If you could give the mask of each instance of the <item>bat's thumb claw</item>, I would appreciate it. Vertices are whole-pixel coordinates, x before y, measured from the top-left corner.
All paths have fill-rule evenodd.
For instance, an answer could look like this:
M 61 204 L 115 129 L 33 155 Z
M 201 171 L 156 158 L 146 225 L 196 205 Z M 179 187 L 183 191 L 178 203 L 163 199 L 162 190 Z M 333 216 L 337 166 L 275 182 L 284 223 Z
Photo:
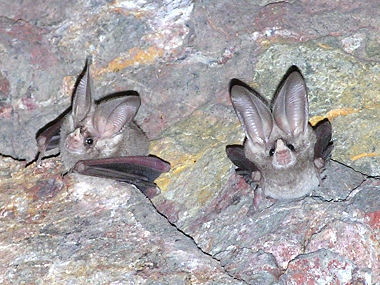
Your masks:
M 87 65 L 91 65 L 93 60 L 93 59 L 92 55 L 88 55 L 86 58 L 86 61 Z
M 151 199 L 156 196 L 160 194 L 161 192 L 159 188 L 157 187 L 141 187 L 143 188 L 138 188 L 150 199 Z
M 325 162 L 323 158 L 316 158 L 314 161 L 314 165 L 319 169 L 321 169 L 325 166 Z
M 39 169 L 40 167 L 41 169 L 42 165 L 43 152 L 39 151 L 37 155 L 36 165 Z
M 81 172 L 85 171 L 86 167 L 85 164 L 81 161 L 80 161 L 76 163 L 73 169 L 79 172 Z

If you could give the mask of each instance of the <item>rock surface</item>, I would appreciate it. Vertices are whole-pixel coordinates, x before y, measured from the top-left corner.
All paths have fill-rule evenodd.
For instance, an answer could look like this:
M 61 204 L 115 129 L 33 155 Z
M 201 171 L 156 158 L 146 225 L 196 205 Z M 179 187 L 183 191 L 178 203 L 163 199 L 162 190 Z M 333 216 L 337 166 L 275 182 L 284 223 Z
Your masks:
M 85 0 L 65 2 L 50 0 L 47 8 L 44 1 L 3 1 L 0 5 L 0 55 L 2 66 L 0 72 L 0 153 L 19 159 L 32 160 L 36 154 L 35 133 L 69 106 L 74 83 L 83 66 L 87 54 L 94 57 L 93 71 L 98 98 L 112 92 L 133 89 L 140 92 L 143 103 L 138 120 L 151 138 L 160 137 L 162 131 L 172 127 L 175 122 L 181 121 L 204 104 L 222 102 L 231 107 L 225 95 L 229 79 L 236 77 L 248 82 L 265 96 L 271 97 L 285 71 L 293 64 L 298 65 L 305 76 L 310 93 L 311 109 L 314 122 L 326 116 L 332 120 L 336 145 L 333 157 L 368 175 L 380 175 L 378 140 L 380 133 L 378 119 L 380 98 L 379 61 L 379 32 L 378 1 L 352 2 L 320 1 L 291 1 L 287 2 L 257 1 L 243 5 L 238 1 L 201 1 L 195 3 L 189 0 L 161 1 L 112 1 L 106 2 Z
M 186 0 L 158 1 L 140 0 L 91 1 L 24 1 L 14 0 L 0 3 L 0 229 L 0 284 L 120 283 L 165 284 L 303 284 L 314 281 L 320 284 L 375 284 L 380 282 L 380 195 L 379 124 L 380 102 L 379 1 L 250 1 L 194 1 Z M 264 96 L 270 98 L 288 67 L 294 64 L 300 68 L 307 82 L 312 124 L 328 116 L 333 125 L 335 146 L 323 185 L 303 200 L 288 202 L 265 201 L 257 211 L 252 207 L 253 191 L 235 171 L 225 154 L 225 145 L 242 142 L 244 134 L 229 101 L 227 91 L 228 80 L 235 77 L 247 82 Z M 132 89 L 139 92 L 143 103 L 136 120 L 152 140 L 151 152 L 170 162 L 173 170 L 156 180 L 162 192 L 150 202 L 134 186 L 71 174 L 61 177 L 62 169 L 56 158 L 45 160 L 42 168 L 25 164 L 36 156 L 35 133 L 68 108 L 75 81 L 88 55 L 93 56 L 92 70 L 97 98 L 113 92 Z
M 14 173 L 11 178 L 1 180 L 1 203 L 0 254 L 2 262 L 0 266 L 0 284 L 60 284 L 64 283 L 83 284 L 115 283 L 122 284 L 217 284 L 244 284 L 237 279 L 230 276 L 216 259 L 202 252 L 191 238 L 187 237 L 172 225 L 156 211 L 148 199 L 133 186 L 119 183 L 110 180 L 74 175 L 62 179 L 59 168 L 51 160 L 41 168 L 29 167 L 26 171 Z M 50 170 L 57 172 L 46 177 L 45 173 Z
M 242 179 L 231 171 L 227 171 L 228 180 L 218 188 L 214 188 L 214 195 L 206 200 L 202 189 L 192 194 L 177 185 L 181 192 L 166 191 L 153 199 L 153 204 L 133 186 L 110 180 L 71 174 L 62 177 L 62 166 L 57 159 L 45 160 L 40 169 L 33 164 L 25 168 L 25 162 L 16 162 L 9 158 L 2 158 L 0 165 L 1 175 L 0 190 L 0 254 L 2 261 L 0 268 L 0 280 L 2 284 L 56 284 L 71 282 L 75 284 L 94 283 L 189 284 L 304 284 L 312 280 L 325 284 L 338 280 L 344 284 L 378 284 L 380 268 L 379 219 L 380 180 L 368 178 L 332 161 L 328 167 L 326 185 L 319 188 L 315 195 L 298 201 L 274 203 L 268 200 L 258 209 L 252 208 L 253 191 Z M 329 181 L 349 176 L 354 177 L 350 184 L 346 183 L 329 188 Z M 330 188 L 337 198 L 331 198 Z

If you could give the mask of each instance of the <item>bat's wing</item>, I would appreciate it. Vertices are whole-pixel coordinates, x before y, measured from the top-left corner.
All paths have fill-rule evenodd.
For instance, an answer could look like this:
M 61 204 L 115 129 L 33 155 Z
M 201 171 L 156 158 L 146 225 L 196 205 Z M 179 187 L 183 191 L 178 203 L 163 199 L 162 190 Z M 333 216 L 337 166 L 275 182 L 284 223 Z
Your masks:
M 257 172 L 259 171 L 255 164 L 246 158 L 245 154 L 244 153 L 244 147 L 241 145 L 229 145 L 227 146 L 226 147 L 226 152 L 228 157 L 233 163 L 233 164 L 237 166 L 236 173 L 242 176 L 248 184 L 250 184 L 253 186 L 257 186 L 257 181 L 252 180 L 252 174 L 253 172 Z
M 317 159 L 317 158 L 321 158 L 326 161 L 330 158 L 331 152 L 333 148 L 333 142 L 331 141 L 332 133 L 332 129 L 330 121 L 327 119 L 325 119 L 321 121 L 314 127 L 314 130 L 317 138 L 316 143 L 314 149 L 314 158 Z
M 48 124 L 39 131 L 36 136 L 37 144 L 39 153 L 37 163 L 40 164 L 41 159 L 45 156 L 46 152 L 52 151 L 52 154 L 58 154 L 59 150 L 60 136 L 60 129 L 64 120 L 64 115 L 68 112 L 64 112 L 60 117 Z
M 127 157 L 104 158 L 100 159 L 82 160 L 77 162 L 73 169 L 75 171 L 82 174 L 92 176 L 115 179 L 116 180 L 133 184 L 137 187 L 150 198 L 158 193 L 151 193 L 151 188 L 156 188 L 154 180 L 161 175 L 161 174 L 170 170 L 170 164 L 157 157 L 151 156 L 125 156 Z

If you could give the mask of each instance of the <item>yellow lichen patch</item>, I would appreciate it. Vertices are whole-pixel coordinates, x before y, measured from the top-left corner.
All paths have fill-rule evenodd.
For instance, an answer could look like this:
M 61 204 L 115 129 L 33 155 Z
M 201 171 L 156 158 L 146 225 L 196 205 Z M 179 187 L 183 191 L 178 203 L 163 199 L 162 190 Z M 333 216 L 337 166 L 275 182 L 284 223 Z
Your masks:
M 156 185 L 163 191 L 166 191 L 170 182 L 170 177 L 169 173 L 163 173 L 165 174 L 161 174 L 161 176 L 155 180 Z
M 149 47 L 146 51 L 136 47 L 131 49 L 125 54 L 112 60 L 106 67 L 99 70 L 95 72 L 95 76 L 100 76 L 105 73 L 112 72 L 116 72 L 120 70 L 124 69 L 132 65 L 141 64 L 148 64 L 152 63 L 159 57 L 163 56 L 163 50 L 155 47 Z
M 345 116 L 350 114 L 357 113 L 361 110 L 357 109 L 351 108 L 345 108 L 343 109 L 336 109 L 329 111 L 326 115 L 322 116 L 315 116 L 311 118 L 310 117 L 310 122 L 313 126 L 317 124 L 320 121 L 326 118 L 328 118 L 330 121 L 335 118 L 341 116 Z
M 210 191 L 209 187 L 205 187 L 207 188 L 202 189 L 199 193 L 197 197 L 197 200 L 202 206 L 206 204 L 207 201 L 209 201 L 211 196 L 212 196 L 212 192 Z
M 362 153 L 351 157 L 350 159 L 353 161 L 355 161 L 362 158 L 367 157 L 373 157 L 380 156 L 380 154 L 378 153 L 373 152 L 371 153 Z
M 271 43 L 272 42 L 266 39 L 259 39 L 260 44 L 265 48 L 268 48 L 270 45 Z
M 112 9 L 113 12 L 121 14 L 127 16 L 132 15 L 137 18 L 139 19 L 145 16 L 146 16 L 147 13 L 145 11 L 137 10 L 126 10 L 122 8 L 118 7 L 116 7 Z
M 167 187 L 170 182 L 171 177 L 175 177 L 179 175 L 183 172 L 190 167 L 192 167 L 202 155 L 204 153 L 198 153 L 194 155 L 186 154 L 184 154 L 179 157 L 171 159 L 169 159 L 171 165 L 171 169 L 168 173 L 162 174 L 159 178 L 155 180 L 155 182 L 159 187 L 162 191 L 166 191 Z
M 325 116 L 313 116 L 309 121 L 312 126 L 314 126 L 320 121 L 321 121 L 327 117 Z
M 332 47 L 326 44 L 322 43 L 318 43 L 318 46 L 324 49 L 332 49 Z

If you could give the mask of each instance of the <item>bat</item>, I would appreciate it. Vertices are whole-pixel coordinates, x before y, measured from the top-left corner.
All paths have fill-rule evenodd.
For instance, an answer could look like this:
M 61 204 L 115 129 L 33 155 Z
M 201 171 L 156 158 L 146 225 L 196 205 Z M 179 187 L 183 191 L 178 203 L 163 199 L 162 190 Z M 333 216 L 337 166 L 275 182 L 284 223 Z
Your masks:
M 42 158 L 48 154 L 59 154 L 66 170 L 72 170 L 87 175 L 109 178 L 134 184 L 143 191 L 150 187 L 154 186 L 154 180 L 163 172 L 169 171 L 171 165 L 155 156 L 148 156 L 149 140 L 142 130 L 137 126 L 133 120 L 141 104 L 140 98 L 137 92 L 132 91 L 120 92 L 97 102 L 93 100 L 93 86 L 90 71 L 90 61 L 87 59 L 83 75 L 81 76 L 73 95 L 72 107 L 56 120 L 49 124 L 37 134 L 37 144 L 39 153 L 37 163 L 40 164 Z
M 271 105 L 258 93 L 243 82 L 237 79 L 232 79 L 229 88 L 230 98 L 234 109 L 246 135 L 244 145 L 230 145 L 226 147 L 227 157 L 238 167 L 237 172 L 253 185 L 255 189 L 255 205 L 259 200 L 261 195 L 278 200 L 298 199 L 310 194 L 321 182 L 321 175 L 324 169 L 326 162 L 330 157 L 333 145 L 331 139 L 332 128 L 330 122 L 326 119 L 318 123 L 314 128 L 309 124 L 308 99 L 305 81 L 297 67 L 293 66 L 288 71 L 278 88 Z

